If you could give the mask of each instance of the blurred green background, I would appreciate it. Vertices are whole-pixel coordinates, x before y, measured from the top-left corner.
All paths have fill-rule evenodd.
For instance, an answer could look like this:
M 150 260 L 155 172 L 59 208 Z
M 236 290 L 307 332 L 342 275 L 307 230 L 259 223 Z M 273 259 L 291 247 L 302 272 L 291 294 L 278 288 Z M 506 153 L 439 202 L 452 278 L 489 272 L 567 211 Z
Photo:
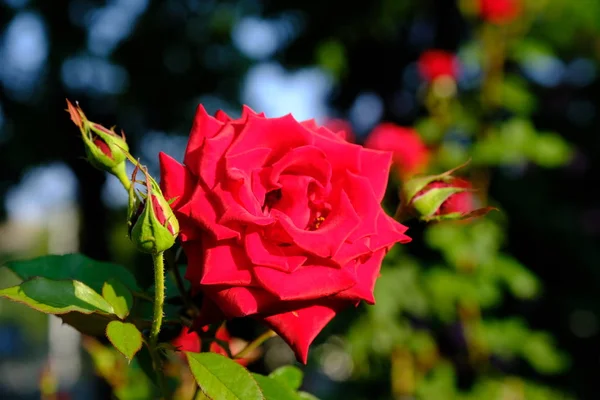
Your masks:
M 599 65 L 600 57 L 600 2 L 593 0 L 521 0 L 521 13 L 511 25 L 492 25 L 479 17 L 476 0 L 279 1 L 153 0 L 0 0 L 0 262 L 52 253 L 83 252 L 86 256 L 147 268 L 148 260 L 135 254 L 127 241 L 124 221 L 126 197 L 117 180 L 91 168 L 83 158 L 83 145 L 65 110 L 65 98 L 78 101 L 91 120 L 124 130 L 133 152 L 156 174 L 159 150 L 181 159 L 196 105 L 201 102 L 210 113 L 220 109 L 238 117 L 243 103 L 274 118 L 291 112 L 298 120 L 338 118 L 349 121 L 359 144 L 381 120 L 414 127 L 437 152 L 432 170 L 449 169 L 471 158 L 470 174 L 490 204 L 502 210 L 473 223 L 428 225 L 415 221 L 408 223 L 413 243 L 392 250 L 375 293 L 379 304 L 342 313 L 317 340 L 306 370 L 305 389 L 324 399 L 506 399 L 597 398 L 600 361 L 600 204 L 594 194 L 600 171 Z M 38 383 L 49 358 L 62 386 L 74 398 L 108 398 L 109 388 L 93 374 L 89 358 L 77 345 L 79 339 L 45 316 L 3 300 L 0 304 L 0 399 L 39 398 Z M 436 48 L 458 54 L 461 65 L 454 97 L 432 104 L 415 65 L 423 51 Z M 274 340 L 256 369 L 266 371 L 291 360 L 286 346 Z M 0 287 L 14 284 L 14 277 L 0 268 Z M 386 202 L 391 210 L 398 203 L 393 183 Z M 246 326 L 233 324 L 231 331 L 243 337 Z M 499 57 L 501 62 L 494 73 L 489 65 Z

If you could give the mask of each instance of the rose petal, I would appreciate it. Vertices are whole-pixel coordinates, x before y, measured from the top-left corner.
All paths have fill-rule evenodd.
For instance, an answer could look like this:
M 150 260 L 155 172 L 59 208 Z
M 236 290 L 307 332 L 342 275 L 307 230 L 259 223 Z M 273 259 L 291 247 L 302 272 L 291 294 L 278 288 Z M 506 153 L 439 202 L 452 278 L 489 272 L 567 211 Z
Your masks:
M 192 352 L 199 353 L 201 349 L 201 341 L 199 336 L 197 332 L 191 331 L 184 327 L 181 332 L 171 343 L 178 351 L 185 352 Z
M 344 268 L 347 264 L 351 262 L 358 257 L 372 254 L 372 251 L 369 245 L 371 240 L 370 237 L 365 237 L 352 242 L 347 241 L 340 248 L 332 259 L 340 268 Z
M 276 217 L 281 227 L 289 234 L 292 239 L 294 244 L 308 252 L 326 258 L 333 257 L 344 242 L 360 224 L 361 220 L 354 210 L 346 193 L 341 191 L 333 209 L 318 229 L 313 231 L 303 230 L 294 225 L 290 218 L 276 209 L 272 210 L 272 215 Z
M 331 132 L 332 137 L 325 136 L 321 134 L 314 134 L 314 145 L 322 150 L 325 154 L 329 163 L 332 167 L 332 182 L 344 176 L 347 171 L 356 173 L 360 173 L 361 169 L 360 162 L 360 154 L 363 150 L 362 146 L 346 142 L 338 136 Z
M 247 225 L 260 226 L 265 226 L 274 223 L 275 219 L 270 216 L 262 215 L 262 212 L 253 214 L 247 209 L 242 206 L 234 197 L 232 193 L 222 187 L 219 182 L 214 189 L 213 192 L 220 202 L 224 212 L 218 220 L 219 224 L 224 225 L 237 226 L 242 227 Z
M 292 272 L 306 261 L 306 256 L 290 254 L 294 251 L 289 249 L 297 249 L 295 246 L 283 247 L 277 245 L 264 239 L 259 232 L 251 232 L 244 235 L 244 246 L 247 255 L 253 264 L 276 268 L 288 272 Z
M 219 121 L 225 123 L 232 121 L 231 117 L 224 111 L 219 109 L 215 114 L 214 117 L 215 118 Z
M 197 168 L 199 175 L 210 189 L 214 188 L 218 181 L 222 181 L 225 171 L 225 163 L 223 156 L 233 141 L 236 135 L 236 131 L 232 124 L 227 124 L 216 136 L 206 139 L 199 157 L 199 164 L 192 165 L 185 162 L 193 171 Z
M 225 155 L 225 166 L 227 170 L 233 169 L 233 168 L 241 170 L 250 177 L 253 171 L 260 170 L 264 167 L 264 165 L 272 150 L 268 148 L 253 148 L 251 149 L 240 153 L 234 154 L 229 150 Z
M 300 122 L 301 125 L 309 130 L 314 131 L 318 129 L 319 127 L 319 125 L 317 124 L 315 119 L 313 118 L 314 119 L 305 120 Z
M 221 212 L 222 208 L 213 193 L 207 192 L 204 188 L 202 184 L 198 183 L 194 192 L 188 202 L 180 207 L 177 211 L 178 219 L 180 214 L 188 218 L 189 220 L 194 221 L 196 227 L 206 230 L 212 234 L 218 240 L 228 239 L 241 236 L 238 232 L 216 222 L 220 216 L 216 213 Z
M 377 227 L 376 223 L 378 213 L 383 212 L 380 205 L 380 202 L 373 191 L 371 183 L 367 178 L 348 172 L 346 178 L 344 186 L 345 190 L 354 209 L 357 214 L 361 219 L 361 225 L 348 237 L 348 241 L 352 242 L 364 237 L 370 236 L 377 233 Z
M 312 177 L 324 187 L 330 182 L 332 174 L 332 168 L 325 153 L 320 149 L 314 146 L 302 146 L 291 150 L 276 162 L 274 163 L 270 172 L 270 178 L 271 182 L 278 182 L 281 174 L 301 176 L 308 176 Z
M 342 291 L 348 289 L 357 284 L 356 277 L 353 271 L 342 269 L 316 265 L 306 265 L 290 273 L 268 267 L 256 266 L 253 268 L 252 272 L 263 288 L 277 296 L 280 299 L 286 301 L 299 301 L 316 299 L 325 297 Z
M 370 304 L 374 304 L 375 302 L 373 295 L 376 279 L 378 278 L 382 262 L 387 252 L 384 248 L 370 255 L 363 263 L 361 260 L 357 260 L 354 266 L 356 273 L 357 284 L 345 291 L 339 293 L 334 297 L 341 299 L 345 299 L 353 301 L 363 300 Z
M 229 150 L 230 154 L 235 154 L 244 152 L 251 148 L 269 148 L 273 150 L 268 160 L 276 160 L 280 158 L 292 149 L 302 146 L 312 144 L 314 135 L 304 127 L 302 127 L 290 114 L 282 117 L 269 119 L 263 118 L 249 118 L 247 122 Z
M 370 237 L 368 245 L 370 249 L 374 252 L 382 248 L 390 249 L 393 244 L 398 243 L 404 244 L 409 242 L 413 239 L 404 234 L 408 228 L 393 219 L 382 211 L 377 218 L 377 234 Z
M 311 210 L 309 206 L 309 201 L 308 192 L 310 183 L 314 182 L 313 178 L 305 176 L 299 177 L 286 175 L 280 178 L 280 182 L 282 187 L 281 192 L 281 197 L 273 207 L 278 210 L 287 215 L 298 228 L 305 229 L 311 221 Z
M 184 159 L 184 164 L 191 166 L 195 166 L 199 164 L 199 160 L 203 145 L 206 138 L 211 138 L 219 132 L 224 125 L 221 121 L 210 116 L 202 105 L 198 105 L 185 154 Z M 194 168 L 192 171 L 197 172 Z
M 160 181 L 161 189 L 165 198 L 169 201 L 174 200 L 170 203 L 171 209 L 177 209 L 179 204 L 186 202 L 193 192 L 195 188 L 196 180 L 192 174 L 185 167 L 163 152 L 159 152 L 160 174 Z
M 202 266 L 202 268 L 189 268 L 186 272 L 186 279 L 204 285 L 239 286 L 247 286 L 253 284 L 253 276 L 250 271 L 252 265 L 246 256 L 242 248 L 238 247 L 233 240 L 221 241 L 217 245 L 213 240 L 207 239 L 200 245 L 196 242 L 188 242 L 183 244 L 188 260 L 189 265 Z
M 245 172 L 236 168 L 227 169 L 227 181 L 225 182 L 227 190 L 239 205 L 253 215 L 262 216 L 262 204 L 254 194 L 251 185 L 251 180 Z
M 320 304 L 298 309 L 294 311 L 263 317 L 256 317 L 260 319 L 272 329 L 288 343 L 294 352 L 299 361 L 306 364 L 308 352 L 308 348 L 318 334 L 341 309 L 348 305 L 348 302 L 341 302 L 330 299 L 326 299 Z
M 386 192 L 392 158 L 392 153 L 385 151 L 381 151 L 366 149 L 362 149 L 360 156 L 360 175 L 366 177 L 369 181 L 378 202 L 381 202 Z
M 246 120 L 250 117 L 255 117 L 264 118 L 266 114 L 262 113 L 257 113 L 248 106 L 243 104 L 242 109 L 242 114 L 240 120 Z
M 250 286 L 223 288 L 212 286 L 203 286 L 203 293 L 210 298 L 228 319 L 246 316 L 256 314 L 260 312 L 270 312 L 282 307 L 281 301 L 274 295 L 259 287 Z

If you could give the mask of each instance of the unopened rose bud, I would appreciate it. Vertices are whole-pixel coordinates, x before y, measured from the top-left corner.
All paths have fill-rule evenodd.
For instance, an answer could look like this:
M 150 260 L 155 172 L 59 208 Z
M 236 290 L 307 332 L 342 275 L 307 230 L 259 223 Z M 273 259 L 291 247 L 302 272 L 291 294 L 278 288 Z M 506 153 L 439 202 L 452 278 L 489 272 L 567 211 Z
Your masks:
M 77 125 L 81 132 L 84 142 L 87 159 L 95 168 L 109 172 L 115 175 L 121 179 L 125 173 L 125 162 L 129 149 L 123 134 L 119 135 L 115 133 L 113 129 L 108 129 L 101 125 L 88 120 L 79 106 L 75 106 L 67 100 L 68 111 L 73 122 Z
M 179 232 L 179 224 L 169 204 L 163 195 L 157 183 L 142 166 L 145 176 L 146 194 L 135 193 L 136 174 L 140 168 L 138 163 L 133 173 L 131 186 L 129 192 L 130 197 L 128 214 L 129 216 L 129 237 L 140 251 L 153 254 L 158 254 L 168 249 L 174 245 L 177 236 Z
M 490 207 L 476 208 L 472 185 L 468 181 L 450 175 L 454 170 L 438 175 L 417 177 L 405 182 L 402 191 L 403 203 L 403 214 L 415 214 L 421 219 L 426 221 L 455 219 L 465 219 L 484 215 L 494 208 Z

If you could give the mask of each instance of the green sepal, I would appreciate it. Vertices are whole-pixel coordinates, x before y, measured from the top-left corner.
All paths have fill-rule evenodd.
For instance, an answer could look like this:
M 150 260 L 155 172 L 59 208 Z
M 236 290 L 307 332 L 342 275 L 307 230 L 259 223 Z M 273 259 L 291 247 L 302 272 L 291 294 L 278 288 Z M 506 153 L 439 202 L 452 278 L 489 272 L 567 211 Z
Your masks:
M 413 178 L 403 183 L 402 188 L 402 192 L 403 198 L 407 204 L 423 189 L 429 184 L 435 181 L 447 182 L 452 180 L 453 178 L 451 175 L 458 170 L 464 167 L 470 163 L 470 159 L 468 161 L 454 168 L 437 175 L 419 176 Z
M 457 193 L 466 191 L 470 189 L 455 187 L 442 187 L 440 188 L 433 188 L 420 195 L 412 200 L 412 205 L 421 217 L 428 218 L 434 215 L 440 208 L 445 201 L 451 196 Z
M 157 182 L 149 175 L 146 168 L 137 163 L 132 176 L 132 184 L 129 191 L 129 197 L 128 218 L 130 226 L 129 234 L 130 238 L 139 250 L 146 253 L 157 254 L 166 250 L 173 246 L 179 231 L 179 225 L 168 202 L 164 197 Z M 141 168 L 145 176 L 146 193 L 136 192 L 134 188 L 136 181 L 135 177 Z M 159 207 L 164 215 L 165 219 L 164 224 L 159 221 L 156 215 L 152 199 L 155 198 Z

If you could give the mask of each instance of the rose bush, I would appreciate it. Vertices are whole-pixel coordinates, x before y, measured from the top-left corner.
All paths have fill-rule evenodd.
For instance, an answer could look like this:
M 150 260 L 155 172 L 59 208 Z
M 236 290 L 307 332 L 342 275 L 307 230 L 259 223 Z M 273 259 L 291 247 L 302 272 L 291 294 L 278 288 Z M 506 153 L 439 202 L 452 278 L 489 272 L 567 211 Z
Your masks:
M 245 107 L 240 119 L 232 119 L 221 111 L 212 117 L 199 105 L 182 165 L 164 153 L 160 154 L 162 188 L 180 223 L 180 237 L 189 262 L 186 275 L 194 291 L 203 293 L 202 309 L 195 325 L 199 327 L 222 319 L 250 316 L 264 322 L 282 337 L 292 348 L 300 361 L 306 362 L 309 345 L 325 325 L 343 308 L 364 301 L 374 303 L 373 290 L 383 257 L 393 244 L 411 240 L 404 234 L 406 228 L 386 214 L 380 204 L 386 188 L 392 153 L 366 149 L 347 142 L 335 133 L 310 121 L 298 122 L 290 115 L 279 118 L 268 118 Z

